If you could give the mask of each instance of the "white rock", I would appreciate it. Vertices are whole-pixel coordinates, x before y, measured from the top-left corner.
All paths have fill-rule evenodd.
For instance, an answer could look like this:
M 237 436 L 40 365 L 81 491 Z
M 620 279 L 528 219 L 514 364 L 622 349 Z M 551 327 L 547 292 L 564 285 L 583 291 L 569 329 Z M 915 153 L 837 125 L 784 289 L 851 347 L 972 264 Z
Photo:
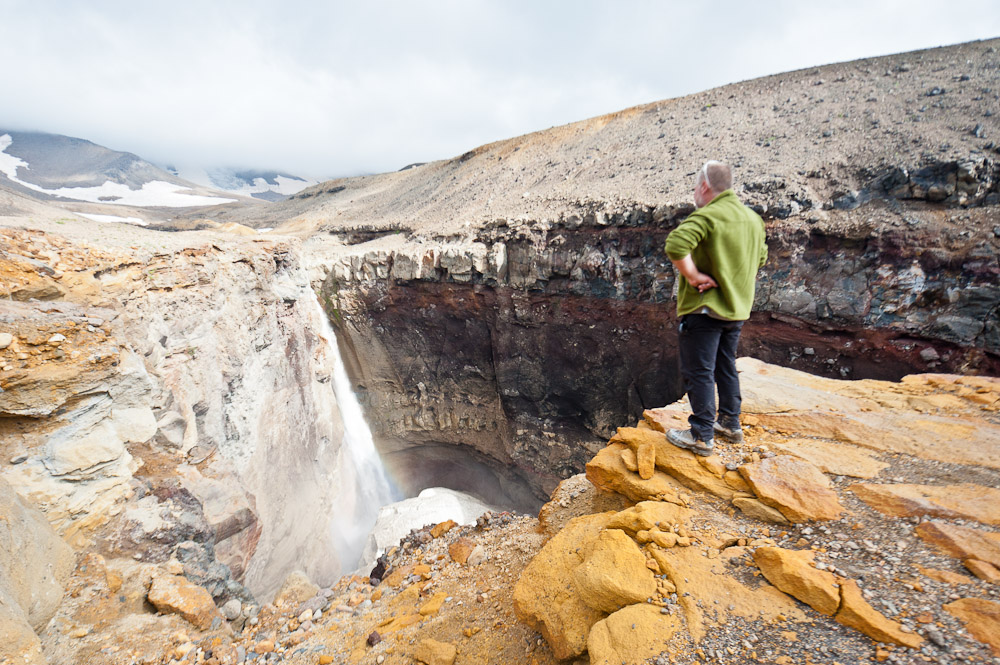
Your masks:
M 157 421 L 150 407 L 137 407 L 135 408 L 114 408 L 113 413 L 114 426 L 120 438 L 125 442 L 144 443 L 153 437 L 157 430 Z
M 0 349 L 5 349 L 11 345 L 13 341 L 13 336 L 9 333 L 4 332 L 0 334 Z

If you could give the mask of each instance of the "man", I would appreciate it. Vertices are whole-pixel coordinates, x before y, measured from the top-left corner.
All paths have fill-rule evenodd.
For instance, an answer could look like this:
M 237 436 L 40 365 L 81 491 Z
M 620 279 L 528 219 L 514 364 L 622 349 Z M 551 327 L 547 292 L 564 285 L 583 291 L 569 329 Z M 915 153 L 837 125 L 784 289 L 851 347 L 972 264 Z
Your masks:
M 732 190 L 732 175 L 730 167 L 718 161 L 708 161 L 696 176 L 694 199 L 697 210 L 667 236 L 664 250 L 678 271 L 677 315 L 680 319 L 679 344 L 682 375 L 692 411 L 689 430 L 669 430 L 666 436 L 671 443 L 704 456 L 712 455 L 715 435 L 732 442 L 744 440 L 740 423 L 741 394 L 735 360 L 742 324 L 749 317 L 754 298 L 756 274 L 767 258 L 763 221 L 760 216 L 742 204 Z M 715 400 L 716 385 L 719 393 L 718 421 Z

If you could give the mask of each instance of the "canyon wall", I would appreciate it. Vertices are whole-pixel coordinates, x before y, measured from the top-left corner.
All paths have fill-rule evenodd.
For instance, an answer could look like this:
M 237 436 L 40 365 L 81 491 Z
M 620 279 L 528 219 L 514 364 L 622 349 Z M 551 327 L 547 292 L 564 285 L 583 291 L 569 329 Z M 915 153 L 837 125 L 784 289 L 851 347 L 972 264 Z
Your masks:
M 450 236 L 385 232 L 338 249 L 319 261 L 326 276 L 321 292 L 347 347 L 350 367 L 367 405 L 376 439 L 383 451 L 412 465 L 424 454 L 468 447 L 502 479 L 527 482 L 540 498 L 560 479 L 579 471 L 601 441 L 646 408 L 680 399 L 672 268 L 662 252 L 664 238 L 693 208 L 689 205 L 644 206 L 591 203 L 554 220 L 502 220 Z M 903 214 L 898 203 L 879 200 L 845 211 L 816 202 L 812 212 L 789 214 L 780 195 L 757 198 L 752 190 L 742 195 L 766 216 L 770 257 L 759 279 L 754 315 L 744 328 L 741 353 L 829 377 L 894 379 L 918 371 L 1000 374 L 1000 291 L 995 206 L 965 209 L 912 200 Z
M 0 401 L 3 463 L 0 473 L 19 493 L 40 507 L 60 534 L 75 546 L 152 562 L 178 561 L 188 576 L 206 585 L 217 599 L 250 598 L 243 585 L 266 600 L 292 569 L 303 568 L 317 580 L 330 581 L 342 572 L 332 537 L 338 488 L 341 484 L 343 427 L 330 381 L 332 366 L 316 303 L 293 243 L 282 241 L 257 242 L 199 235 L 184 237 L 135 232 L 132 245 L 96 247 L 51 234 L 4 229 L 3 279 L 10 297 L 0 301 L 4 331 Z

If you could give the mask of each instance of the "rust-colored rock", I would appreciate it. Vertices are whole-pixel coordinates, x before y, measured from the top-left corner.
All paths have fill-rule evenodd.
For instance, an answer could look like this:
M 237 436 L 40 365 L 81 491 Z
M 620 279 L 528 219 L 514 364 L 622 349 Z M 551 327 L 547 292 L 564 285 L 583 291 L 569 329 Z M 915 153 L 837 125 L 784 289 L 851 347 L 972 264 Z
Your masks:
M 424 639 L 419 644 L 414 654 L 414 658 L 418 661 L 427 665 L 453 665 L 456 659 L 457 653 L 457 648 L 452 644 L 431 639 Z
M 449 545 L 448 550 L 450 557 L 456 562 L 460 564 L 465 564 L 474 549 L 476 545 L 470 538 L 462 537 Z
M 674 615 L 663 615 L 658 607 L 646 604 L 631 605 L 620 610 L 594 625 L 588 637 L 587 645 L 591 665 L 639 665 L 668 649 L 672 637 L 681 626 L 679 618 Z
M 963 598 L 943 606 L 945 610 L 966 624 L 967 631 L 976 639 L 990 646 L 994 657 L 1000 657 L 1000 603 L 978 598 Z
M 226 623 L 207 590 L 190 582 L 182 576 L 162 575 L 153 579 L 148 595 L 148 601 L 162 613 L 176 613 L 201 630 L 209 630 L 217 618 L 220 626 Z
M 578 595 L 590 608 L 611 614 L 630 604 L 642 602 L 656 593 L 656 583 L 652 573 L 646 566 L 646 559 L 639 547 L 624 531 L 617 529 L 607 529 L 601 532 L 597 540 L 589 547 L 584 560 L 574 571 L 573 578 Z
M 646 441 L 637 446 L 635 450 L 638 476 L 645 480 L 651 479 L 655 470 L 656 453 L 655 448 L 652 442 Z
M 842 510 L 839 500 L 826 477 L 813 465 L 798 458 L 787 455 L 779 455 L 774 457 L 741 466 L 738 470 L 763 503 L 777 509 L 791 522 L 800 522 L 835 519 L 841 514 Z
M 699 457 L 691 452 L 677 447 L 667 441 L 664 433 L 669 426 L 675 425 L 670 414 L 676 412 L 660 409 L 644 411 L 643 417 L 654 429 L 620 428 L 610 442 L 623 442 L 635 447 L 649 443 L 654 446 L 656 459 L 655 463 L 657 468 L 667 473 L 683 485 L 693 490 L 705 492 L 727 499 L 731 499 L 735 492 L 723 479 L 725 470 L 723 466 L 714 473 L 699 461 Z
M 949 555 L 963 559 L 975 559 L 989 563 L 1000 568 L 1000 535 L 970 528 L 933 521 L 928 521 L 920 524 L 915 530 L 916 534 L 921 538 Z
M 662 471 L 655 471 L 652 478 L 644 480 L 627 468 L 621 457 L 622 452 L 630 449 L 625 443 L 615 443 L 607 446 L 596 454 L 586 465 L 586 477 L 597 487 L 610 492 L 616 492 L 635 502 L 650 500 L 661 500 L 673 503 L 682 503 L 677 492 L 678 485 L 671 477 Z
M 643 501 L 630 508 L 616 513 L 607 522 L 607 529 L 621 529 L 634 535 L 641 531 L 648 531 L 658 528 L 664 529 L 669 525 L 686 523 L 691 514 L 690 510 L 681 506 L 657 501 Z
M 989 563 L 975 559 L 966 559 L 963 563 L 966 568 L 978 578 L 992 584 L 1000 584 L 1000 569 Z
M 577 594 L 572 573 L 583 562 L 586 545 L 597 540 L 612 514 L 606 513 L 575 518 L 548 542 L 524 569 L 514 589 L 513 608 L 518 619 L 543 635 L 557 659 L 562 660 L 579 657 L 586 649 L 586 642 L 591 626 L 604 617 L 603 613 L 588 606 Z
M 840 592 L 835 575 L 828 572 L 818 570 L 812 566 L 814 553 L 807 550 L 790 550 L 778 547 L 760 547 L 753 554 L 754 560 L 768 581 L 782 591 L 809 605 L 818 612 L 832 617 L 837 611 L 840 604 Z
M 788 519 L 778 510 L 767 505 L 757 499 L 745 497 L 737 497 L 733 499 L 732 503 L 744 513 L 749 516 L 760 520 L 785 525 L 790 523 Z
M 432 538 L 438 538 L 453 528 L 459 525 L 453 520 L 449 520 L 436 524 L 430 531 Z
M 991 525 L 1000 525 L 1000 489 L 971 484 L 937 486 L 909 484 L 855 484 L 850 487 L 858 497 L 875 509 L 885 514 L 899 517 L 926 516 L 954 519 L 969 519 Z
M 919 647 L 924 641 L 922 637 L 914 633 L 906 633 L 901 630 L 901 625 L 888 619 L 876 610 L 865 600 L 857 583 L 852 580 L 841 580 L 841 606 L 835 617 L 836 621 L 846 626 L 856 629 L 878 642 L 893 643 L 913 648 Z
M 858 447 L 848 444 L 814 439 L 796 438 L 780 440 L 775 437 L 766 440 L 767 446 L 776 453 L 793 455 L 801 458 L 813 464 L 823 472 L 834 475 L 841 475 L 859 478 L 872 478 L 889 465 L 875 459 Z
M 437 614 L 440 610 L 449 594 L 442 592 L 437 592 L 426 602 L 419 608 L 419 614 L 423 616 L 432 616 Z
M 972 578 L 962 574 L 934 568 L 924 567 L 918 564 L 917 567 L 922 574 L 931 579 L 942 583 L 951 584 L 965 584 L 972 583 Z

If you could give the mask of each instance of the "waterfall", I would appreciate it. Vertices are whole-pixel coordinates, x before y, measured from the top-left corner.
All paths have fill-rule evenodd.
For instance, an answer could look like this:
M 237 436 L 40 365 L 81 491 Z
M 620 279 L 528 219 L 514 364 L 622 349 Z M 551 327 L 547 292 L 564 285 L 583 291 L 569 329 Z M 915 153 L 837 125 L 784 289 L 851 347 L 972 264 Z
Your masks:
M 374 444 L 370 428 L 365 420 L 361 406 L 351 386 L 339 349 L 335 331 L 317 298 L 316 305 L 322 326 L 321 334 L 326 340 L 328 352 L 333 360 L 333 388 L 340 411 L 344 429 L 344 437 L 340 452 L 340 478 L 335 505 L 338 513 L 333 522 L 331 537 L 336 545 L 344 573 L 350 573 L 358 564 L 368 535 L 375 523 L 381 507 L 398 499 L 398 492 L 391 482 Z

